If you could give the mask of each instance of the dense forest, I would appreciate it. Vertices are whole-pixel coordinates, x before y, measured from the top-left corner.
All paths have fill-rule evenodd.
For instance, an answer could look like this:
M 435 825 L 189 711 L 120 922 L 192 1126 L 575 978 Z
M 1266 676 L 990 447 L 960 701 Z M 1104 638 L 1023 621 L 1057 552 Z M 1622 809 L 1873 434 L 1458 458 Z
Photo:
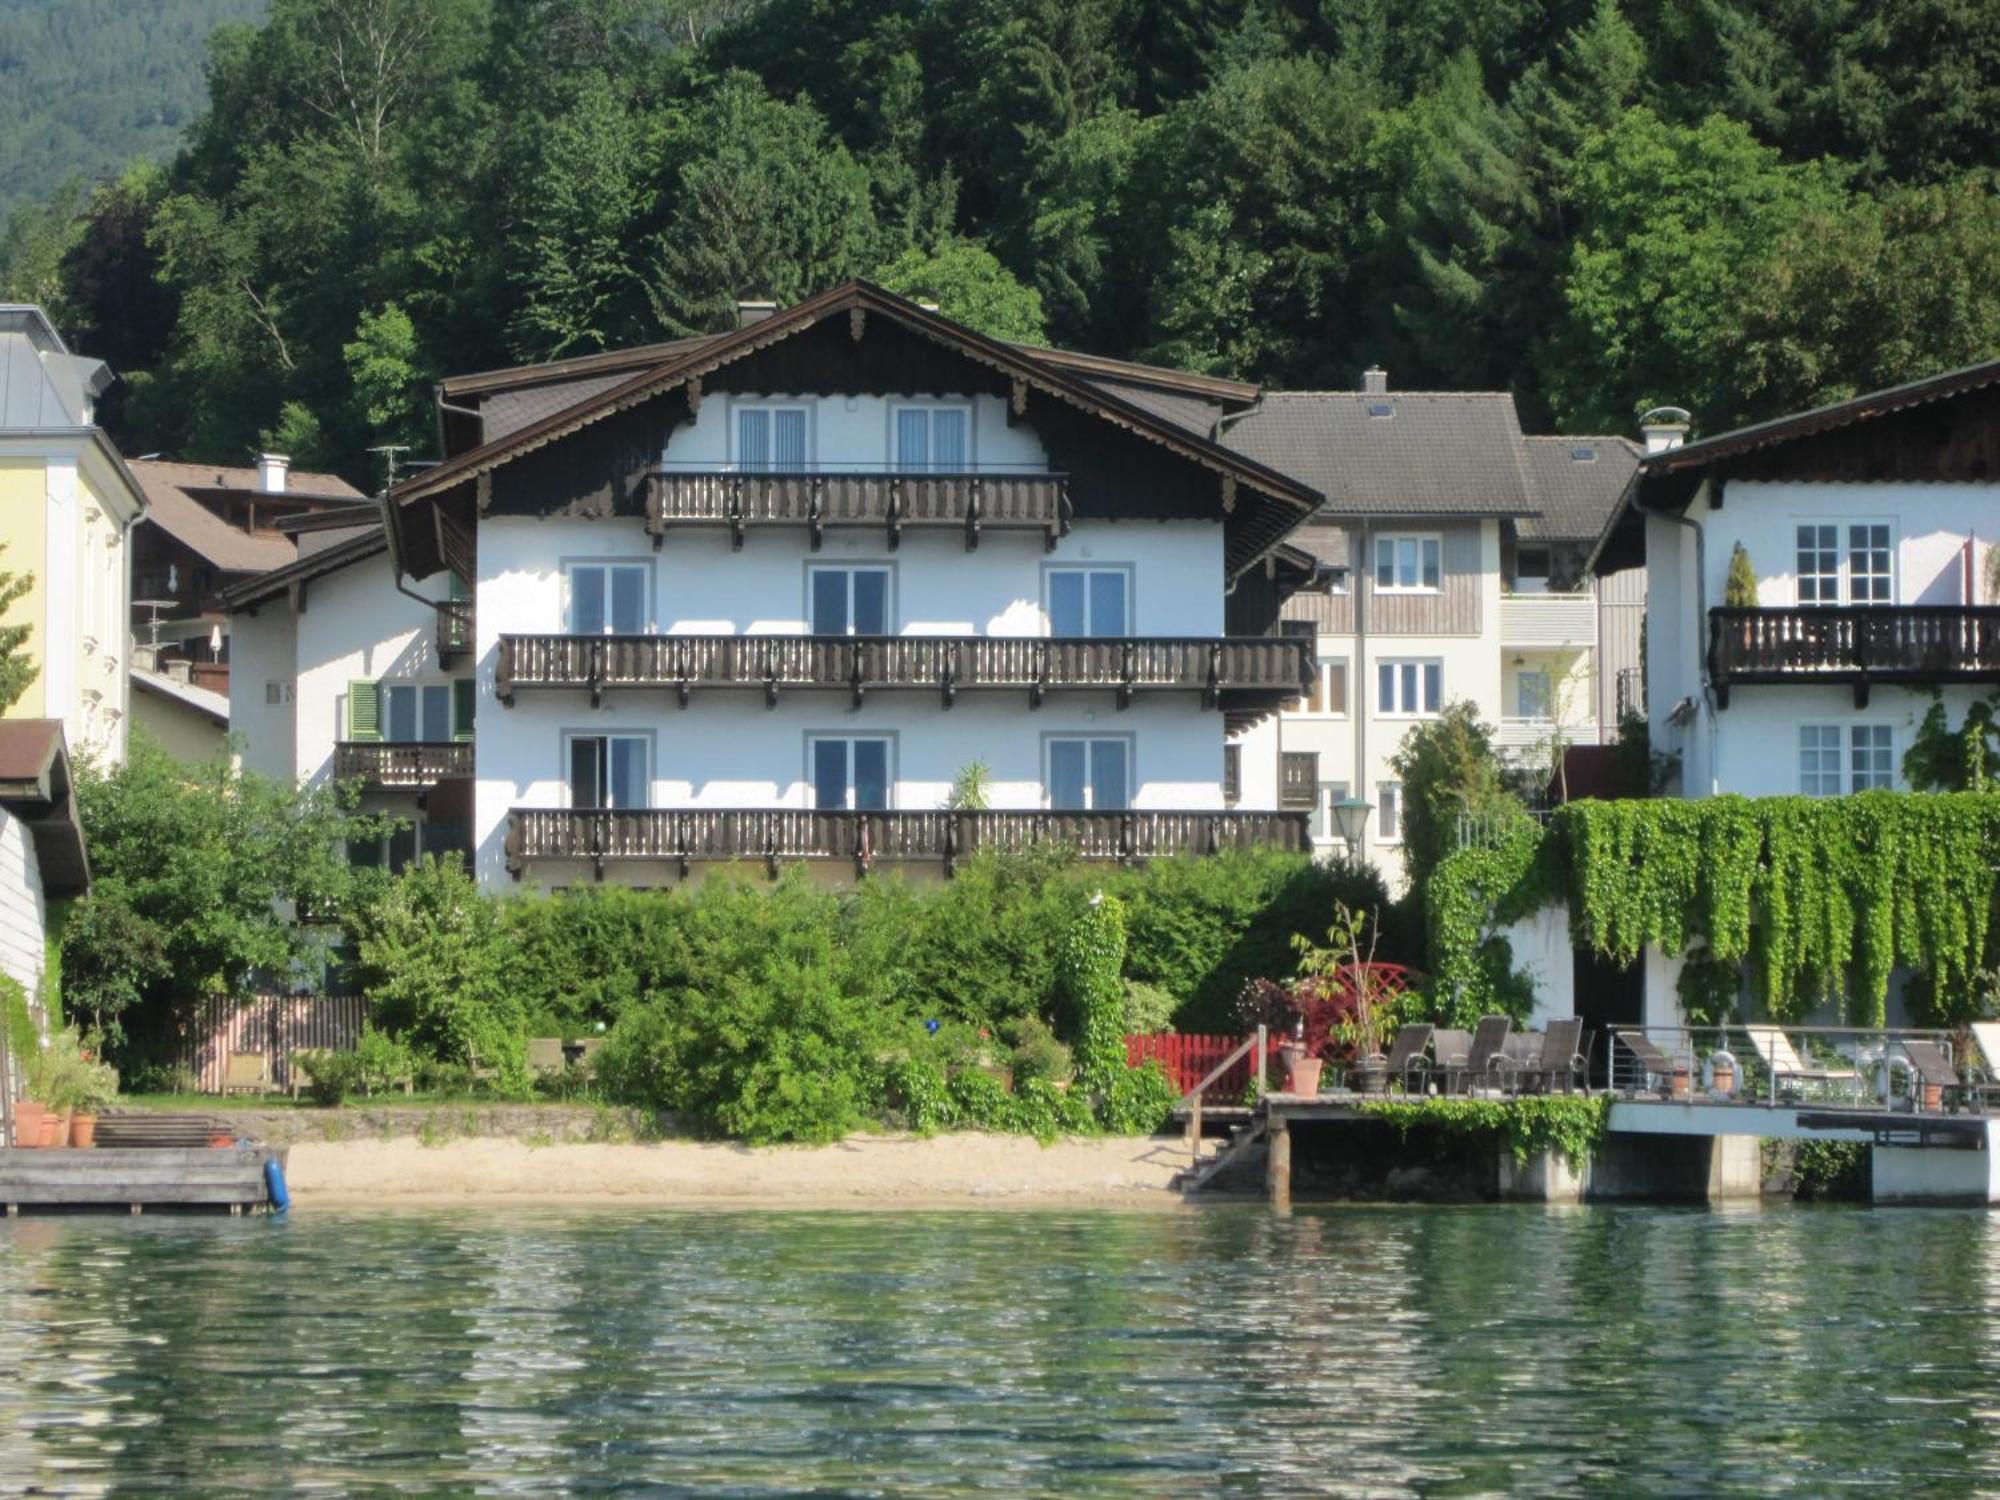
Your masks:
M 127 449 L 234 460 L 265 443 L 374 482 L 371 444 L 429 445 L 428 386 L 440 374 L 725 326 L 739 293 L 790 299 L 853 273 L 939 296 L 947 311 L 998 333 L 1298 386 L 1345 386 L 1378 361 L 1401 387 L 1512 387 L 1536 427 L 1627 431 L 1648 404 L 1686 405 L 1706 431 L 1992 354 L 2000 344 L 2000 6 L 1980 0 L 1135 0 L 273 0 L 262 27 L 223 26 L 210 41 L 207 105 L 168 168 L 134 168 L 85 197 L 16 215 L 0 263 L 6 293 L 45 301 L 77 346 L 105 357 L 126 377 L 109 418 Z
M 206 98 L 203 70 L 207 39 L 218 24 L 251 20 L 266 12 L 265 0 L 0 0 L 0 223 L 22 202 L 44 203 L 70 182 L 113 175 L 134 159 L 167 160 L 178 149 L 185 127 L 200 114 Z

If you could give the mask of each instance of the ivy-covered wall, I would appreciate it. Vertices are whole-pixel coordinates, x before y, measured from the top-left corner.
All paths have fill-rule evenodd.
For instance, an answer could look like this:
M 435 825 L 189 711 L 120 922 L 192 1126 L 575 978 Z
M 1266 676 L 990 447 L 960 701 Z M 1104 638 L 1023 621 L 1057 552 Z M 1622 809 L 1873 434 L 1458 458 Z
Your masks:
M 1882 1025 L 1891 971 L 1900 965 L 1923 975 L 1926 1004 L 1940 1019 L 1951 1018 L 1988 956 L 2000 852 L 2000 793 L 1869 793 L 1840 798 L 1583 801 L 1563 806 L 1544 827 L 1525 820 L 1489 846 L 1459 849 L 1438 866 L 1427 889 L 1428 942 L 1441 1005 L 1459 1019 L 1496 1009 L 1523 1016 L 1531 999 L 1501 933 L 1509 924 L 1553 904 L 1568 903 L 1573 944 L 1626 964 L 1651 945 L 1688 960 L 1680 994 L 1692 1020 L 1720 1020 L 1735 999 L 1737 970 L 1748 963 L 1754 999 L 1773 1019 L 1796 1019 L 1830 998 L 1843 998 L 1855 1023 Z

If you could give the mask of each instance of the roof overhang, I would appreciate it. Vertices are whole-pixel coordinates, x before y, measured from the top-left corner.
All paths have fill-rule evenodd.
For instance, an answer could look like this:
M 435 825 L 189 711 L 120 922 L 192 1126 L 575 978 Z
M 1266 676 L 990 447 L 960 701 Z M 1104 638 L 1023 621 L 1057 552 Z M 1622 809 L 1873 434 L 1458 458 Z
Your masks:
M 220 597 L 228 613 L 253 612 L 261 605 L 277 598 L 286 597 L 310 582 L 382 553 L 389 545 L 386 532 L 378 529 L 302 556 L 292 563 L 259 575 L 222 591 Z
M 0 808 L 21 821 L 33 840 L 44 894 L 59 898 L 87 893 L 91 878 L 84 835 L 75 802 L 71 769 L 60 719 L 0 721 Z

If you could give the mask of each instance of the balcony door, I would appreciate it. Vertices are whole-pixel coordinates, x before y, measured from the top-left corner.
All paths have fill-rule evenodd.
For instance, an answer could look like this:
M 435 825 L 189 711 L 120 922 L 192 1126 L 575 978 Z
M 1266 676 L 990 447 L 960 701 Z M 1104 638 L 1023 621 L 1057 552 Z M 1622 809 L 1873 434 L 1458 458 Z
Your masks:
M 1883 605 L 1895 602 L 1893 529 L 1887 522 L 1812 522 L 1796 526 L 1797 601 L 1801 606 Z
M 579 563 L 567 566 L 568 594 L 568 632 L 575 635 L 638 634 L 645 630 L 649 564 Z
M 638 809 L 650 804 L 650 742 L 645 736 L 582 734 L 570 736 L 567 743 L 567 788 L 570 807 L 581 810 Z
M 807 469 L 809 440 L 809 414 L 806 408 L 795 406 L 738 407 L 736 414 L 736 445 L 738 466 L 749 472 L 798 472 Z
M 452 689 L 450 684 L 405 685 L 392 683 L 385 688 L 384 738 L 392 743 L 446 742 L 452 739 Z
M 969 469 L 968 434 L 968 414 L 965 408 L 956 406 L 902 406 L 895 409 L 895 448 L 896 468 L 903 471 L 961 473 Z
M 1130 740 L 1116 737 L 1058 737 L 1047 740 L 1047 784 L 1050 807 L 1057 811 L 1121 811 L 1130 808 L 1131 787 Z
M 1051 635 L 1060 638 L 1101 637 L 1124 637 L 1130 634 L 1130 572 L 1123 568 L 1060 568 L 1047 570 L 1047 606 Z
M 884 811 L 890 808 L 892 747 L 888 737 L 813 736 L 809 741 L 809 766 L 812 779 L 813 805 L 816 810 Z
M 886 567 L 853 567 L 815 566 L 808 570 L 810 626 L 814 635 L 890 635 L 890 570 Z

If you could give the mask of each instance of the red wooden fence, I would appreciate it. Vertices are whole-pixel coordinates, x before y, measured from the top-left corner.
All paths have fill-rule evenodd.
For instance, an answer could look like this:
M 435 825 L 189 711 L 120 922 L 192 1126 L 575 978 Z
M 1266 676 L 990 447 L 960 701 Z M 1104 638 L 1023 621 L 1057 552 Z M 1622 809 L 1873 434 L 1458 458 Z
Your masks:
M 1249 1038 L 1240 1036 L 1163 1033 L 1126 1036 L 1127 1064 L 1137 1066 L 1148 1060 L 1159 1060 L 1183 1094 L 1197 1085 L 1206 1075 Z M 1203 1096 L 1207 1104 L 1241 1103 L 1256 1069 L 1254 1048 L 1246 1052 Z M 1273 1058 L 1283 1038 L 1274 1034 L 1267 1039 L 1267 1057 Z M 1277 1063 L 1267 1062 L 1266 1083 L 1277 1082 Z
M 222 1093 L 229 1053 L 260 1053 L 270 1060 L 269 1075 L 277 1088 L 289 1087 L 293 1052 L 321 1048 L 342 1050 L 354 1048 L 360 1038 L 365 1004 L 360 996 L 290 996 L 263 994 L 241 1003 L 215 997 L 205 1004 L 192 1036 L 185 1040 L 175 1061 L 195 1074 L 201 1092 Z

